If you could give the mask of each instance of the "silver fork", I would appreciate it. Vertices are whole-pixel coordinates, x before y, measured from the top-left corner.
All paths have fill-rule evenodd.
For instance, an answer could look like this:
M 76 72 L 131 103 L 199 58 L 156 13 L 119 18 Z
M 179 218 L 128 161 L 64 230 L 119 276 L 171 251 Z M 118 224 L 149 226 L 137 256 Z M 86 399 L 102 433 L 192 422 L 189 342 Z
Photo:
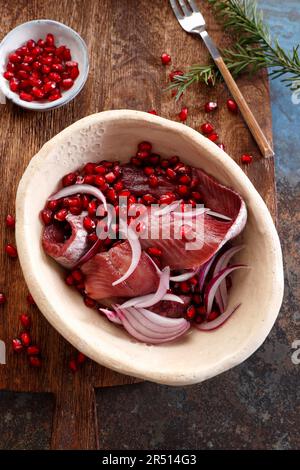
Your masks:
M 240 110 L 242 115 L 252 134 L 264 157 L 270 157 L 274 156 L 274 152 L 247 103 L 225 63 L 219 51 L 206 30 L 206 25 L 205 20 L 195 3 L 194 0 L 170 0 L 170 4 L 177 19 L 182 28 L 188 33 L 200 35 L 202 38 L 214 61 L 219 69 L 228 87 Z

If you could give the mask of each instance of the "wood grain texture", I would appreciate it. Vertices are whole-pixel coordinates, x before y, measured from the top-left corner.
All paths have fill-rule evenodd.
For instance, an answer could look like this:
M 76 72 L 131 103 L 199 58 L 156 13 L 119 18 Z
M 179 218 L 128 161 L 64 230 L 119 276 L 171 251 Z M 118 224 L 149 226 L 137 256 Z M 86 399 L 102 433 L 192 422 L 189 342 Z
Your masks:
M 156 109 L 159 114 L 176 120 L 181 107 L 186 105 L 189 109 L 188 125 L 197 129 L 207 118 L 214 123 L 229 154 L 238 162 L 242 153 L 253 153 L 254 161 L 251 166 L 243 168 L 266 202 L 273 216 L 276 216 L 276 204 L 273 159 L 262 158 L 241 116 L 229 114 L 225 104 L 229 94 L 223 83 L 212 89 L 202 85 L 196 86 L 176 104 L 169 93 L 161 93 L 166 84 L 170 68 L 161 66 L 160 56 L 163 51 L 172 55 L 172 68 L 183 68 L 194 63 L 206 63 L 209 59 L 207 51 L 199 39 L 185 34 L 178 24 L 166 0 L 104 0 L 100 2 L 96 0 L 56 0 L 41 3 L 34 0 L 12 0 L 8 3 L 0 0 L 1 8 L 0 29 L 2 37 L 17 24 L 36 18 L 49 18 L 63 22 L 77 30 L 87 42 L 91 62 L 90 74 L 85 88 L 75 100 L 62 108 L 44 113 L 26 112 L 9 103 L 0 107 L 0 141 L 1 179 L 3 195 L 0 200 L 2 220 L 7 213 L 14 213 L 14 200 L 18 182 L 29 161 L 44 143 L 67 126 L 82 117 L 102 110 L 124 108 L 143 110 Z M 93 387 L 98 387 L 134 383 L 135 379 L 123 376 L 90 362 L 75 375 L 68 371 L 68 361 L 74 350 L 47 322 L 37 309 L 26 305 L 27 289 L 17 260 L 8 259 L 1 249 L 0 254 L 1 269 L 0 288 L 8 297 L 7 305 L 1 310 L 0 327 L 0 338 L 7 343 L 7 366 L 0 366 L 0 388 L 17 391 L 52 392 L 57 397 L 52 448 L 87 448 L 96 448 Z M 269 88 L 265 72 L 253 79 L 243 78 L 238 80 L 238 84 L 268 139 L 272 140 Z M 38 371 L 29 368 L 25 356 L 12 354 L 9 341 L 19 333 L 18 315 L 28 309 L 33 318 L 32 336 L 43 349 L 44 367 Z M 201 7 L 208 23 L 208 29 L 219 46 L 230 40 L 221 32 L 204 1 L 200 1 Z M 218 100 L 219 108 L 215 114 L 206 117 L 203 111 L 203 104 L 208 100 Z M 14 242 L 14 233 L 2 227 L 1 234 L 1 246 L 8 242 Z

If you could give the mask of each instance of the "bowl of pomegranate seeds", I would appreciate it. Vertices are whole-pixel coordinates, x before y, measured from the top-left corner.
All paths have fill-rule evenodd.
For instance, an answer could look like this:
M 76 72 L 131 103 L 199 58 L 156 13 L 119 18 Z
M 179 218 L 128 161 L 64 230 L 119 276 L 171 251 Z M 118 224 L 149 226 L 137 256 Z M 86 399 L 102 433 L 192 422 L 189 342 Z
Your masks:
M 19 185 L 16 203 L 16 235 L 18 256 L 29 288 L 40 310 L 55 328 L 78 349 L 98 363 L 123 373 L 162 383 L 177 385 L 196 383 L 220 373 L 242 362 L 262 344 L 276 319 L 282 301 L 283 289 L 282 255 L 278 236 L 268 209 L 250 181 L 237 164 L 222 150 L 193 129 L 148 113 L 125 110 L 103 112 L 81 119 L 49 141 L 30 162 Z
M 19 106 L 31 110 L 42 111 L 59 107 L 71 101 L 81 90 L 87 80 L 89 65 L 87 46 L 79 34 L 69 27 L 56 21 L 40 19 L 21 24 L 8 33 L 0 44 L 0 88 L 5 96 Z

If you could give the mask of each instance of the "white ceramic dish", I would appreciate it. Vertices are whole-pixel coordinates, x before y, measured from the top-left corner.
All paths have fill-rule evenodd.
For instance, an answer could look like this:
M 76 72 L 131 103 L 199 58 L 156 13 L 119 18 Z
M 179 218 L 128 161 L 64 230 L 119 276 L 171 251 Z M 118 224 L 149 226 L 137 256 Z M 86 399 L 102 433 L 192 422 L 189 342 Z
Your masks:
M 37 111 L 42 111 L 57 108 L 71 101 L 82 89 L 88 77 L 89 66 L 88 51 L 85 43 L 78 33 L 69 27 L 61 23 L 52 20 L 40 19 L 24 23 L 11 30 L 4 38 L 0 44 L 0 90 L 5 96 L 16 104 L 24 108 Z M 78 62 L 80 74 L 76 79 L 72 88 L 62 92 L 62 97 L 55 101 L 51 102 L 39 102 L 35 101 L 29 102 L 20 99 L 18 94 L 11 91 L 9 87 L 9 82 L 3 77 L 8 59 L 8 55 L 17 48 L 26 43 L 30 38 L 36 41 L 40 38 L 45 38 L 47 33 L 51 33 L 55 36 L 56 46 L 65 45 L 70 48 L 73 60 Z
M 19 185 L 16 202 L 17 220 L 16 233 L 18 250 L 22 268 L 30 290 L 43 314 L 60 333 L 78 349 L 99 363 L 120 372 L 160 383 L 176 385 L 197 383 L 222 372 L 242 362 L 260 346 L 268 334 L 277 316 L 282 301 L 283 289 L 283 273 L 281 249 L 277 233 L 267 207 L 247 177 L 235 162 L 214 144 L 197 132 L 187 126 L 145 113 L 136 111 L 121 110 L 99 113 L 80 120 L 50 140 L 31 161 Z M 233 287 L 230 296 L 230 306 L 242 301 L 240 309 L 218 330 L 208 333 L 192 330 L 183 338 L 172 343 L 156 346 L 148 346 L 131 339 L 126 332 L 110 323 L 96 312 L 84 306 L 78 294 L 64 284 L 62 269 L 43 252 L 40 241 L 42 227 L 38 216 L 47 198 L 56 188 L 61 177 L 86 162 L 107 159 L 126 161 L 134 153 L 137 143 L 143 140 L 150 140 L 154 145 L 154 150 L 165 156 L 177 154 L 187 163 L 200 167 L 240 193 L 246 201 L 249 216 L 246 227 L 241 237 L 247 248 L 239 255 L 239 260 L 252 266 L 251 270 L 237 272 L 234 277 Z

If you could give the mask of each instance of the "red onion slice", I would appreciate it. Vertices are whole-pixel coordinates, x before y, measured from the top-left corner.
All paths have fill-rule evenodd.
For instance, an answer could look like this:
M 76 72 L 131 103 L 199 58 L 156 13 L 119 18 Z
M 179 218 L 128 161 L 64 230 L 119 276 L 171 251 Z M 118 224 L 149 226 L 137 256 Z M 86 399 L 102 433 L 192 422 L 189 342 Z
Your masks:
M 98 253 L 98 249 L 100 248 L 102 240 L 98 239 L 84 255 L 79 259 L 74 268 L 76 268 L 82 265 L 88 261 Z
M 179 211 L 174 212 L 174 215 L 181 215 L 184 217 L 182 218 L 189 217 L 195 217 L 202 214 L 210 212 L 209 211 L 209 209 L 204 207 L 202 207 L 197 209 L 197 208 L 190 211 L 184 212 L 185 211 L 177 212 Z
M 193 272 L 189 272 L 181 274 L 176 276 L 172 276 L 170 277 L 170 281 L 177 282 L 182 282 L 191 279 L 196 273 L 196 271 L 191 271 Z
M 234 271 L 235 270 L 241 268 L 248 268 L 247 266 L 243 265 L 235 265 L 224 269 L 220 272 L 210 281 L 205 290 L 204 299 L 207 312 L 208 315 L 211 311 L 216 292 L 218 288 L 221 283 L 226 277 L 228 275 Z
M 120 284 L 120 283 L 125 281 L 135 270 L 140 260 L 141 254 L 141 247 L 140 242 L 136 233 L 129 227 L 127 227 L 127 232 L 128 236 L 127 239 L 130 245 L 132 252 L 132 256 L 131 263 L 128 269 L 124 275 L 116 281 L 115 281 L 111 284 L 114 286 Z
M 158 209 L 155 213 L 154 211 L 154 216 L 160 216 L 165 215 L 171 212 L 175 211 L 175 210 L 182 201 L 183 200 L 178 200 L 171 203 L 162 209 Z
M 172 341 L 185 333 L 190 327 L 190 323 L 183 319 L 172 319 L 164 317 L 161 317 L 157 314 L 145 309 L 134 309 L 136 308 L 122 309 L 118 308 L 117 313 L 124 327 L 130 335 L 139 340 L 148 344 L 159 344 Z M 163 318 L 164 322 L 161 321 Z
M 200 330 L 201 331 L 206 331 L 206 332 L 215 330 L 225 323 L 232 315 L 241 305 L 240 303 L 232 309 L 228 310 L 222 314 L 214 320 L 208 322 L 206 321 L 201 324 L 195 324 L 196 328 Z
M 93 196 L 99 200 L 101 200 L 103 204 L 106 211 L 107 211 L 107 204 L 106 199 L 103 193 L 97 188 L 91 185 L 87 184 L 73 184 L 75 185 L 68 186 L 63 188 L 48 198 L 49 202 L 51 200 L 55 200 L 66 197 L 76 194 L 88 194 Z
M 208 215 L 214 216 L 214 217 L 226 220 L 226 221 L 230 221 L 232 220 L 231 218 L 220 213 L 214 211 L 208 210 Z
M 201 266 L 200 267 L 198 271 L 199 277 L 199 283 L 200 291 L 204 290 L 203 289 L 206 278 L 215 259 L 216 255 L 215 253 L 207 262 L 206 262 Z
M 117 313 L 111 310 L 103 308 L 99 308 L 100 311 L 104 313 L 109 320 L 114 323 L 119 324 L 121 325 L 122 323 L 117 314 Z
M 213 278 L 221 271 L 228 266 L 229 260 L 245 246 L 241 245 L 239 246 L 231 247 L 224 252 L 218 259 L 213 272 Z M 223 280 L 220 285 L 216 293 L 215 299 L 220 309 L 222 314 L 226 309 L 228 304 L 228 294 L 226 284 L 226 280 Z
M 170 270 L 169 265 L 162 270 L 160 274 L 160 278 L 158 287 L 156 292 L 142 296 L 136 297 L 128 300 L 119 307 L 121 308 L 127 308 L 136 306 L 145 308 L 154 305 L 160 301 L 166 294 L 169 287 L 170 274 Z
M 166 293 L 168 294 L 165 294 L 163 298 L 160 300 L 164 301 L 168 301 L 177 302 L 183 304 L 184 304 L 184 301 L 178 296 L 174 294 Z

